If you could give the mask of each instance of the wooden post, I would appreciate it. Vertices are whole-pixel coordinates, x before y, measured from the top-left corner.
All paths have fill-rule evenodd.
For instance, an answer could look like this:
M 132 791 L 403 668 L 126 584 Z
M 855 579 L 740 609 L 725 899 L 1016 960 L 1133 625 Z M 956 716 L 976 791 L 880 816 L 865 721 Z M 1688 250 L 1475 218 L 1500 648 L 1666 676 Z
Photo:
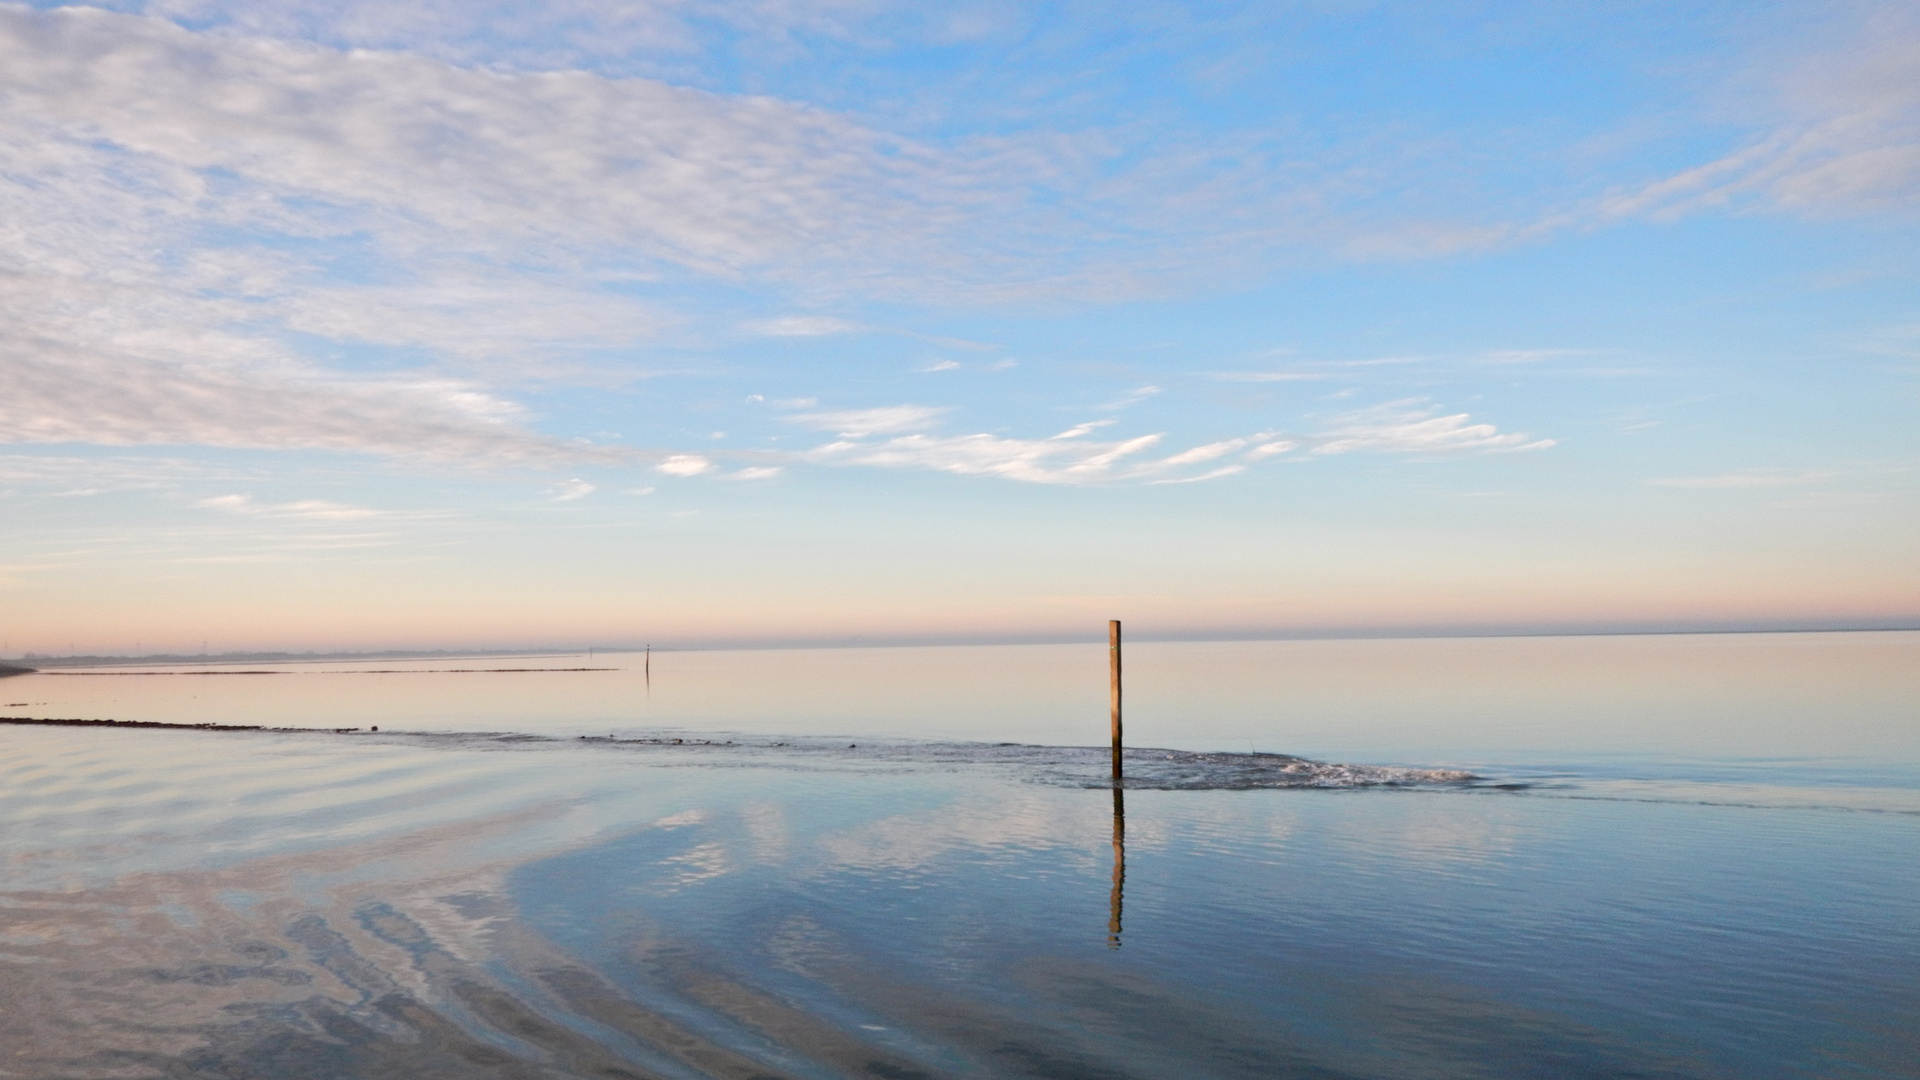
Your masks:
M 1112 769 L 1112 777 L 1116 782 L 1121 780 L 1123 775 L 1122 758 L 1122 647 L 1121 624 L 1119 620 L 1109 620 Z

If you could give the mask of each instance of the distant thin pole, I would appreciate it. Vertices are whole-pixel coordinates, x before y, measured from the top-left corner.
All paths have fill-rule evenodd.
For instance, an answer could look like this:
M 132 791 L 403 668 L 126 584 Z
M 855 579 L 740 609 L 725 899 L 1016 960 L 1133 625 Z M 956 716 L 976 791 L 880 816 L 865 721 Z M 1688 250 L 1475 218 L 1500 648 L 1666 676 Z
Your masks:
M 651 648 L 649 643 L 646 647 L 644 666 L 646 684 L 650 689 L 650 654 Z
M 1109 620 L 1112 769 L 1112 777 L 1117 783 L 1123 776 L 1122 759 L 1122 642 L 1121 621 Z

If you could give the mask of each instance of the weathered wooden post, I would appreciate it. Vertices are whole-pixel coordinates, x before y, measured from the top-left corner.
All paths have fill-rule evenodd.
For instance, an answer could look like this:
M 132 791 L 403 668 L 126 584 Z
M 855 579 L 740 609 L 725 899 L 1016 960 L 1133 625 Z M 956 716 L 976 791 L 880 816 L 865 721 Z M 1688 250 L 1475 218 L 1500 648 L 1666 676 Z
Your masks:
M 1109 620 L 1112 769 L 1112 777 L 1117 783 L 1123 776 L 1122 757 L 1122 647 L 1121 624 L 1119 620 Z

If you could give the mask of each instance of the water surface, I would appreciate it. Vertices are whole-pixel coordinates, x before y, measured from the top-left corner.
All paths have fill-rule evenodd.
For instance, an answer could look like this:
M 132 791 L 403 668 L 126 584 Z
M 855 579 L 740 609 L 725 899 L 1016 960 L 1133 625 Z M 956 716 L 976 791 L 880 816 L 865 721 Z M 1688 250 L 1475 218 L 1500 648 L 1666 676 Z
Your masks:
M 1095 743 L 1106 728 L 1102 645 L 653 654 L 650 684 L 635 655 L 274 667 L 277 675 L 36 675 L 0 680 L 1 715 L 363 728 L 349 734 L 0 727 L 0 1076 L 1914 1077 L 1920 1056 L 1920 634 L 1144 644 L 1129 647 L 1129 730 L 1136 745 L 1224 754 L 1138 754 L 1133 787 L 1115 795 Z M 1317 771 L 1273 754 L 1388 768 Z M 449 672 L 473 667 L 607 667 L 608 671 Z

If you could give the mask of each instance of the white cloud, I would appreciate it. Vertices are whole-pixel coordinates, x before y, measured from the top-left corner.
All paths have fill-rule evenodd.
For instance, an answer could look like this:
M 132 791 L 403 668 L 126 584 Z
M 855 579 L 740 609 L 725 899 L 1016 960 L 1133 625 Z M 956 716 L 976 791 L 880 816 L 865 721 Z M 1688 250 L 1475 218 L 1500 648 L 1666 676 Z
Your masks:
M 448 63 L 446 26 L 489 27 L 492 41 L 516 40 L 527 26 L 584 18 L 560 40 L 618 40 L 635 26 L 685 18 L 669 0 L 644 9 L 574 1 L 563 17 L 532 3 L 418 6 L 354 4 L 349 18 L 327 4 L 155 2 L 144 8 L 222 32 L 197 32 L 167 21 L 73 6 L 43 11 L 0 5 L 0 142 L 5 174 L 67 203 L 68 219 L 90 233 L 135 234 L 158 223 L 175 228 L 164 251 L 251 263 L 221 277 L 221 289 L 254 305 L 244 316 L 366 341 L 420 344 L 461 354 L 516 343 L 616 344 L 658 333 L 673 317 L 630 293 L 684 272 L 738 282 L 769 278 L 801 286 L 808 298 L 913 294 L 1027 301 L 1050 295 L 1136 296 L 1203 273 L 1226 276 L 1283 248 L 1327 250 L 1357 226 L 1336 204 L 1372 199 L 1393 170 L 1322 159 L 1318 149 L 1267 134 L 1167 141 L 1168 131 L 1023 131 L 993 138 L 915 139 L 805 104 L 552 67 L 566 48 L 546 53 L 537 71 Z M 803 336 L 876 330 L 844 318 L 800 313 L 753 324 L 755 332 Z M 333 48 L 242 34 L 280 35 L 428 54 Z M 341 281 L 335 268 L 377 266 L 379 280 Z M 1129 138 L 1154 147 L 1139 166 L 1122 166 Z M 705 11 L 695 23 L 736 18 L 751 5 Z M 888 329 L 962 348 L 992 346 Z M 147 263 L 156 247 L 128 244 Z M 297 242 L 253 246 L 269 234 Z
M 693 454 L 676 454 L 668 457 L 655 466 L 656 470 L 667 475 L 681 477 L 690 477 L 700 475 L 711 471 L 716 467 L 711 460 L 701 455 Z
M 1246 453 L 1245 458 L 1249 461 L 1257 461 L 1291 451 L 1297 448 L 1299 444 L 1291 440 L 1271 440 L 1270 435 L 1255 436 L 1255 441 L 1266 439 L 1270 440 L 1262 442 Z
M 1240 382 L 1274 382 L 1323 380 L 1331 377 L 1328 373 L 1289 371 L 1277 371 L 1275 372 L 1239 372 L 1217 373 L 1211 377 L 1221 381 Z
M 731 277 L 746 269 L 801 274 L 817 286 L 825 265 L 855 277 L 916 263 L 937 278 L 952 269 L 956 230 L 994 207 L 1017 207 L 1020 189 L 999 184 L 1011 162 L 962 159 L 819 110 L 767 98 L 725 96 L 640 78 L 607 78 L 579 71 L 522 74 L 458 67 L 425 56 L 334 49 L 191 32 L 166 21 L 75 7 L 42 11 L 0 6 L 0 90 L 9 102 L 0 131 L 39 167 L 17 175 L 82 167 L 102 176 L 151 173 L 167 186 L 122 194 L 185 203 L 196 218 L 319 238 L 370 237 L 396 266 L 468 256 L 525 265 L 574 266 L 597 261 L 681 268 Z M 854 323 L 800 315 L 767 324 L 774 333 L 847 332 Z M 298 313 L 322 326 L 367 326 L 348 305 L 327 307 L 320 298 Z M 458 308 L 490 318 L 487 304 L 460 303 Z M 645 327 L 645 313 L 624 316 Z M 510 316 L 540 320 L 537 310 Z
M 1148 481 L 1156 485 L 1198 483 L 1237 474 L 1245 471 L 1247 466 L 1236 464 L 1221 467 L 1195 475 L 1173 476 Z
M 306 500 L 274 504 L 256 502 L 250 495 L 232 494 L 198 500 L 196 506 L 239 516 L 316 521 L 347 521 L 395 516 L 388 513 L 367 508 L 319 500 Z
M 55 345 L 16 325 L 0 327 L 0 442 L 113 445 L 188 445 L 279 450 L 313 449 L 366 453 L 444 463 L 487 465 L 551 465 L 580 460 L 617 461 L 627 458 L 626 451 L 568 443 L 542 436 L 519 426 L 520 408 L 465 381 L 416 377 L 347 377 L 332 375 L 289 361 L 196 361 L 182 357 L 195 342 L 158 331 L 138 338 Z
M 1345 212 L 1379 192 L 1377 160 L 1324 163 L 1281 139 L 1222 173 L 1227 146 L 1173 145 L 1140 171 L 1119 167 L 1126 141 L 1112 132 L 939 142 L 896 136 L 844 115 L 767 97 L 714 94 L 652 79 L 458 65 L 464 36 L 579 18 L 607 35 L 672 48 L 696 21 L 670 0 L 620 7 L 589 0 L 411 5 L 156 0 L 144 9 L 224 31 L 201 34 L 166 21 L 86 8 L 0 8 L 0 427 L 0 441 L 338 450 L 446 462 L 557 465 L 628 458 L 627 452 L 546 438 L 517 404 L 471 377 L 345 374 L 297 357 L 284 332 L 517 361 L 544 348 L 610 348 L 661 335 L 676 316 L 635 293 L 676 275 L 791 282 L 810 292 L 956 291 L 1027 301 L 1052 289 L 1104 296 L 1149 289 L 1152 274 L 1209 263 L 1210 254 L 1298 246 L 1439 252 L 1503 242 L 1506 227 L 1411 225 L 1389 235 Z M 1901 24 L 1826 81 L 1801 77 L 1793 116 L 1772 135 L 1720 161 L 1612 201 L 1603 214 L 1640 215 L 1752 200 L 1793 207 L 1910 205 L 1920 173 L 1920 40 Z M 1054 439 L 1067 449 L 1030 453 L 1031 440 L 930 436 L 943 410 L 912 405 L 794 417 L 878 453 L 890 436 L 921 440 L 889 451 L 1007 475 L 1120 475 L 1103 453 L 1085 425 Z M 1552 444 L 1404 404 L 1341 418 L 1312 438 L 1254 442 L 1219 455 L 1273 456 L 1301 442 L 1316 453 L 1504 451 Z M 755 332 L 793 338 L 875 330 L 852 320 L 802 313 L 749 324 Z M 759 1 L 712 18 L 759 10 L 784 27 L 848 6 Z M 314 35 L 327 42 L 381 48 L 429 42 L 426 55 L 339 49 L 241 35 Z M 1216 379 L 1253 382 L 1324 378 L 1318 371 L 1220 373 Z M 698 475 L 717 466 L 685 453 L 658 465 L 667 475 Z M 1104 408 L 1121 409 L 1157 391 L 1146 386 Z M 802 294 L 795 308 L 835 304 Z
M 279 450 L 318 449 L 481 465 L 622 461 L 626 452 L 556 440 L 526 429 L 521 408 L 471 380 L 421 374 L 370 375 L 337 373 L 294 358 L 285 347 L 252 330 L 225 329 L 264 312 L 225 294 L 233 288 L 281 290 L 285 271 L 279 259 L 246 252 L 203 252 L 176 266 L 165 262 L 191 217 L 196 178 L 164 167 L 146 171 L 136 193 L 99 175 L 110 170 L 86 152 L 50 139 L 27 143 L 0 138 L 0 318 L 0 442 L 206 446 Z M 382 308 L 369 297 L 354 297 L 371 322 L 406 323 L 405 306 Z M 482 320 L 471 333 L 506 330 Z M 18 14 L 0 8 L 0 30 Z M 23 166 L 32 182 L 6 166 Z
M 796 456 L 798 460 L 822 464 L 934 470 L 968 476 L 986 476 L 1044 484 L 1170 483 L 1210 480 L 1244 471 L 1245 464 L 1227 464 L 1208 469 L 1195 469 L 1245 449 L 1254 438 L 1223 439 L 1160 458 L 1143 457 L 1165 438 L 1158 433 L 1117 441 L 1092 440 L 1082 437 L 1104 421 L 1043 439 L 1005 438 L 985 433 L 955 436 L 907 435 L 876 442 L 843 439 Z
M 1361 451 L 1424 454 L 1534 450 L 1556 445 L 1553 439 L 1536 439 L 1525 433 L 1501 433 L 1493 424 L 1472 423 L 1468 414 L 1434 415 L 1434 411 L 1419 399 L 1407 399 L 1345 414 L 1314 436 L 1313 454 L 1328 455 Z
M 129 151 L 195 169 L 221 168 L 288 191 L 408 210 L 447 225 L 484 226 L 516 233 L 552 225 L 553 212 L 582 196 L 581 185 L 598 164 L 590 157 L 569 170 L 550 151 L 558 147 L 528 124 L 537 114 L 556 124 L 592 122 L 578 113 L 580 80 L 495 77 L 400 55 L 348 54 L 263 42 L 200 37 L 166 23 L 78 9 L 33 14 L 14 9 L 0 14 L 0 50 L 15 115 L 38 116 Z M 653 97 L 661 115 L 641 127 L 654 130 L 685 115 L 671 92 L 648 84 L 638 97 Z M 543 175 L 558 185 L 544 205 L 521 185 Z M 500 218 L 510 203 L 519 202 L 525 218 L 517 228 Z M 666 227 L 693 230 L 693 221 Z
M 866 409 L 831 411 L 794 415 L 788 420 L 818 430 L 834 431 L 844 438 L 861 438 L 873 435 L 923 430 L 932 426 L 947 412 L 948 408 L 911 405 L 900 405 Z
M 997 347 L 988 343 L 922 332 L 896 327 L 871 325 L 837 317 L 814 315 L 792 315 L 743 323 L 742 330 L 768 337 L 816 337 L 858 334 L 884 334 L 914 339 L 938 346 L 973 351 L 990 350 Z M 946 370 L 963 366 L 951 360 L 942 360 L 923 370 Z
M 1474 424 L 1466 414 L 1437 416 L 1419 400 L 1406 400 L 1343 415 L 1318 435 L 1289 439 L 1271 431 L 1203 443 L 1162 457 L 1144 456 L 1165 439 L 1161 433 L 1108 442 L 1086 437 L 1112 420 L 1084 423 L 1047 439 L 1008 438 L 986 433 L 946 436 L 915 433 L 880 440 L 848 434 L 829 444 L 795 455 L 795 460 L 828 465 L 924 469 L 970 476 L 985 476 L 1047 484 L 1180 483 L 1210 480 L 1242 472 L 1249 466 L 1308 445 L 1314 454 L 1329 455 L 1363 451 L 1428 454 L 1529 450 L 1553 446 L 1553 440 L 1500 432 L 1491 424 Z
M 205 186 L 191 171 L 145 160 L 102 161 L 98 149 L 20 130 L 20 110 L 0 114 L 0 394 L 0 442 L 207 446 L 280 450 L 318 449 L 487 465 L 619 459 L 621 452 L 561 442 L 525 429 L 520 408 L 472 381 L 431 375 L 338 374 L 292 357 L 285 347 L 255 331 L 228 329 L 267 313 L 231 295 L 233 289 L 280 290 L 288 273 L 285 258 L 257 252 L 197 251 L 184 241 Z M 19 11 L 0 7 L 0 56 L 18 44 Z M 19 74 L 0 67 L 0 84 Z
M 553 501 L 573 501 L 585 498 L 597 490 L 596 485 L 576 478 L 564 482 L 559 487 Z
M 778 476 L 785 470 L 777 466 L 754 466 L 740 469 L 734 472 L 725 474 L 724 479 L 739 480 L 753 480 L 770 479 Z
M 1057 440 L 1078 439 L 1100 428 L 1112 425 L 1117 421 L 1110 419 L 1103 419 L 1079 424 L 1050 438 Z
M 216 32 L 94 9 L 0 6 L 0 172 L 17 263 L 80 277 L 113 275 L 105 266 L 159 268 L 155 250 L 191 264 L 194 285 L 249 304 L 192 326 L 268 321 L 321 335 L 471 354 L 526 348 L 610 346 L 647 338 L 676 323 L 664 307 L 635 300 L 632 287 L 684 271 L 738 282 L 758 275 L 800 284 L 809 294 L 932 292 L 1027 301 L 1044 294 L 1137 295 L 1198 272 L 1229 274 L 1290 249 L 1419 255 L 1504 244 L 1596 217 L 1587 210 L 1536 227 L 1411 221 L 1394 208 L 1428 157 L 1458 150 L 1362 135 L 1321 144 L 1297 130 L 1173 135 L 1165 129 L 1019 132 L 991 139 L 937 141 L 901 136 L 832 112 L 772 98 L 711 93 L 652 79 L 555 69 L 574 59 L 627 57 L 632 49 L 691 50 L 713 24 L 776 38 L 794 26 L 852 34 L 847 19 L 881 10 L 869 0 L 761 0 L 693 9 L 678 0 L 492 0 L 471 4 L 380 4 L 367 0 L 127 0 L 122 4 Z M 1795 83 L 1793 114 L 1774 135 L 1720 161 L 1609 200 L 1599 218 L 1639 215 L 1752 192 L 1779 205 L 1912 205 L 1920 170 L 1920 51 L 1908 20 L 1883 27 L 1870 46 Z M 875 330 L 841 317 L 792 314 L 751 325 L 759 333 L 806 336 Z M 380 269 L 380 281 L 341 282 L 323 263 L 342 251 Z M 252 243 L 266 234 L 333 245 L 319 258 Z M 1147 139 L 1157 140 L 1138 167 L 1117 164 Z
M 861 324 L 839 318 L 823 316 L 788 316 L 746 324 L 749 330 L 762 335 L 777 337 L 803 337 L 839 335 L 865 332 L 868 328 Z
M 338 450 L 477 464 L 613 461 L 623 454 L 529 432 L 519 408 L 470 378 L 346 375 L 295 356 L 282 331 L 513 362 L 516 377 L 543 351 L 622 346 L 658 335 L 674 318 L 631 291 L 666 265 L 732 277 L 746 268 L 905 256 L 955 219 L 937 203 L 981 205 L 958 194 L 979 178 L 923 150 L 811 108 L 576 72 L 520 75 L 464 69 L 419 56 L 354 52 L 190 32 L 167 22 L 78 7 L 41 11 L 0 4 L 0 318 L 0 442 Z M 787 320 L 786 332 L 846 330 L 852 323 Z M 337 263 L 379 268 L 342 276 Z
M 1237 438 L 1202 445 L 1173 455 L 1160 461 L 1163 466 L 1173 467 L 1210 461 L 1231 453 L 1248 445 L 1249 439 Z
M 920 468 L 971 476 L 990 476 L 1041 483 L 1087 483 L 1137 478 L 1140 470 L 1120 467 L 1124 460 L 1153 447 L 1162 436 L 1150 435 L 1115 443 L 1058 439 L 1020 440 L 980 434 L 943 437 L 913 434 L 873 444 L 842 440 L 803 454 L 803 460 L 836 465 L 860 465 L 889 468 Z

